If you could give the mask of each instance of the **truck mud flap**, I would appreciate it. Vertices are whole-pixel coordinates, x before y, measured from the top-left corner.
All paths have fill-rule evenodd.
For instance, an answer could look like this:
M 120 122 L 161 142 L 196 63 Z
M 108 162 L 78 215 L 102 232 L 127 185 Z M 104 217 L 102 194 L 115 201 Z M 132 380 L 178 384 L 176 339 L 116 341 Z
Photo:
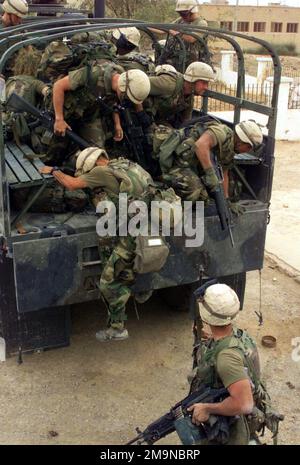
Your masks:
M 61 306 L 72 303 L 73 300 L 80 301 L 80 297 L 77 295 L 81 287 L 84 274 L 83 267 L 83 256 L 85 248 L 97 246 L 97 239 L 93 233 L 60 237 L 33 240 L 22 242 L 14 242 L 13 247 L 14 271 L 16 294 L 17 307 L 19 312 L 30 312 L 46 308 Z

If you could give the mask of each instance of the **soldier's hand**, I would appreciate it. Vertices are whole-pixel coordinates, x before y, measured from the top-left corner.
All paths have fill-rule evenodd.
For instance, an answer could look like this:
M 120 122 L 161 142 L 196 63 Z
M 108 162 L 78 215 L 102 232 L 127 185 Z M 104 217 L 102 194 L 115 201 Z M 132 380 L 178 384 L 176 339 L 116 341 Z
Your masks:
M 42 174 L 51 174 L 53 167 L 51 166 L 45 166 L 47 165 L 43 166 L 43 167 L 39 169 L 39 172 Z
M 115 127 L 114 136 L 114 141 L 119 142 L 123 140 L 124 135 L 122 127 L 121 126 L 119 127 Z
M 180 34 L 180 31 L 170 30 L 169 32 L 172 36 L 176 36 L 176 35 Z
M 72 130 L 70 126 L 67 124 L 65 120 L 62 120 L 58 119 L 60 120 L 55 120 L 54 127 L 54 133 L 57 135 L 61 136 L 65 136 L 66 131 L 67 129 Z
M 232 202 L 228 199 L 227 198 L 228 206 L 230 210 L 234 215 L 239 216 L 245 213 L 246 210 L 244 206 L 240 205 L 237 203 Z
M 192 422 L 197 425 L 199 426 L 201 423 L 205 423 L 209 418 L 209 413 L 207 412 L 207 408 L 206 404 L 200 403 L 196 403 L 187 409 L 188 412 L 192 412 Z
M 218 187 L 219 185 L 219 181 L 214 169 L 213 167 L 205 169 L 205 174 L 202 178 L 203 182 L 210 192 L 214 192 Z

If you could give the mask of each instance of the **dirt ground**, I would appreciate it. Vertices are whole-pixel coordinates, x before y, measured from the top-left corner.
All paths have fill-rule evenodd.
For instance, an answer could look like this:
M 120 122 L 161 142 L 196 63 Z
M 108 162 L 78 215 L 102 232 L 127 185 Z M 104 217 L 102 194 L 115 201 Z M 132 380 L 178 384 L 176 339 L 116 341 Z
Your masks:
M 187 389 L 186 377 L 191 365 L 191 324 L 185 312 L 175 312 L 155 298 L 140 309 L 140 321 L 136 319 L 134 309 L 130 307 L 128 325 L 130 337 L 127 341 L 99 344 L 93 335 L 104 321 L 104 310 L 96 304 L 75 306 L 73 312 L 71 347 L 25 356 L 23 365 L 18 366 L 15 357 L 0 365 L 1 386 L 0 395 L 0 444 L 123 444 L 133 436 L 136 426 L 143 427 L 166 412 L 171 405 L 185 396 Z M 246 296 L 245 308 L 240 317 L 240 325 L 249 330 L 259 343 L 263 372 L 273 399 L 279 410 L 287 417 L 281 428 L 280 444 L 300 444 L 300 363 L 292 360 L 292 339 L 300 336 L 300 285 L 267 264 L 262 274 L 262 307 L 265 321 L 263 326 L 259 327 L 254 313 L 259 307 L 259 274 L 255 272 L 249 274 Z M 260 345 L 261 337 L 270 334 L 278 338 L 277 349 L 265 349 Z M 162 444 L 179 444 L 175 434 L 163 439 Z
M 157 296 L 148 303 L 139 307 L 140 321 L 136 320 L 135 309 L 130 305 L 128 326 L 130 337 L 127 341 L 101 344 L 96 341 L 95 333 L 105 321 L 105 311 L 99 303 L 74 306 L 72 313 L 72 334 L 70 347 L 24 356 L 24 363 L 18 367 L 16 358 L 11 358 L 0 364 L 0 444 L 123 444 L 135 435 L 135 427 L 144 427 L 167 411 L 172 405 L 186 395 L 188 386 L 186 378 L 191 366 L 191 351 L 192 345 L 191 324 L 185 311 L 177 311 L 166 306 Z M 300 284 L 280 272 L 267 260 L 262 275 L 262 309 L 264 316 L 264 325 L 259 327 L 255 313 L 259 308 L 259 272 L 249 272 L 244 309 L 240 316 L 240 326 L 247 329 L 257 339 L 262 362 L 262 371 L 275 405 L 287 417 L 281 426 L 279 444 L 300 444 L 300 362 L 292 359 L 292 340 L 300 336 Z M 294 189 L 297 178 L 296 173 L 300 173 L 300 162 L 296 157 L 300 144 L 278 143 L 277 148 L 278 159 L 276 167 L 274 188 L 278 191 L 284 179 L 286 186 Z M 262 335 L 274 335 L 277 339 L 277 349 L 262 348 L 261 341 Z M 159 443 L 163 444 L 179 444 L 178 437 L 174 434 Z M 292 159 L 295 165 L 291 170 Z M 268 435 L 267 442 L 272 442 Z

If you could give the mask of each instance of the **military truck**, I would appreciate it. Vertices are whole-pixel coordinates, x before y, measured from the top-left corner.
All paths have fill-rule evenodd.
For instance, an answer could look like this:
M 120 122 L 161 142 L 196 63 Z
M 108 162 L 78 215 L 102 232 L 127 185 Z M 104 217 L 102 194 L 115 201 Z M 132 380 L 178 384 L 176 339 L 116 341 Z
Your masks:
M 171 28 L 189 34 L 202 33 L 207 37 L 224 41 L 235 51 L 238 68 L 236 94 L 232 95 L 209 90 L 203 98 L 201 112 L 195 111 L 194 118 L 211 118 L 208 108 L 210 102 L 215 100 L 231 104 L 234 111 L 233 121 L 223 121 L 230 126 L 241 121 L 241 110 L 248 110 L 267 116 L 267 122 L 261 153 L 249 153 L 235 156 L 236 173 L 241 187 L 240 202 L 245 208 L 245 213 L 233 219 L 232 229 L 234 248 L 230 241 L 228 230 L 222 230 L 216 209 L 205 210 L 205 237 L 202 247 L 185 248 L 186 237 L 166 237 L 170 247 L 170 254 L 166 264 L 159 273 L 139 275 L 134 288 L 139 291 L 155 290 L 164 294 L 170 304 L 179 303 L 179 297 L 188 296 L 199 283 L 211 278 L 216 278 L 231 285 L 239 295 L 242 309 L 246 282 L 246 272 L 262 269 L 272 187 L 277 103 L 281 69 L 278 56 L 269 44 L 260 39 L 223 30 L 166 24 L 157 24 L 125 20 L 89 18 L 88 23 L 86 19 L 72 17 L 45 21 L 36 21 L 0 33 L 0 46 L 8 47 L 0 62 L 0 73 L 11 54 L 26 44 L 44 43 L 70 36 L 75 31 L 90 31 L 134 25 L 156 42 L 150 28 L 164 29 L 167 33 Z M 102 266 L 98 253 L 99 239 L 96 233 L 96 215 L 91 213 L 65 214 L 48 214 L 30 213 L 30 208 L 36 197 L 30 197 L 22 209 L 15 211 L 10 201 L 13 192 L 33 186 L 37 187 L 36 196 L 42 191 L 49 178 L 40 174 L 38 170 L 42 163 L 38 158 L 32 157 L 32 150 L 26 145 L 6 140 L 1 119 L 0 129 L 0 334 L 6 341 L 7 354 L 24 351 L 40 350 L 68 345 L 71 330 L 70 321 L 70 309 L 73 304 L 100 299 L 99 282 Z M 245 96 L 245 76 L 244 55 L 239 42 L 240 38 L 262 46 L 272 58 L 274 70 L 273 87 L 270 92 L 269 104 L 254 103 Z M 2 110 L 6 107 L 3 101 Z

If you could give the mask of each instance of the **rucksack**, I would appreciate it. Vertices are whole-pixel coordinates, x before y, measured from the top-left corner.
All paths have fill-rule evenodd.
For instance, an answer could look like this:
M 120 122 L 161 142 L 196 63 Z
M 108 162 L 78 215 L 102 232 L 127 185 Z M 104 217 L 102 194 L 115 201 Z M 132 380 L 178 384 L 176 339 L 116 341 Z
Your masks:
M 127 193 L 130 198 L 130 200 L 141 199 L 145 196 L 147 196 L 149 191 L 149 187 L 154 184 L 152 179 L 149 173 L 143 169 L 140 165 L 122 157 L 115 160 L 113 160 L 109 163 L 108 167 L 112 170 L 114 175 L 118 180 L 120 184 L 120 193 Z
M 59 78 L 60 76 L 68 74 L 68 72 L 100 60 L 115 61 L 115 47 L 114 45 L 103 40 L 98 40 L 81 43 L 76 43 L 60 41 L 56 41 L 52 42 L 46 47 L 41 59 L 40 65 L 38 69 L 38 77 L 41 79 L 52 82 Z
M 143 71 L 148 74 L 153 74 L 155 70 L 155 65 L 154 63 L 149 56 L 139 53 L 133 52 L 122 56 L 118 55 L 117 57 L 117 61 L 125 70 L 126 71 L 133 69 L 139 69 Z

